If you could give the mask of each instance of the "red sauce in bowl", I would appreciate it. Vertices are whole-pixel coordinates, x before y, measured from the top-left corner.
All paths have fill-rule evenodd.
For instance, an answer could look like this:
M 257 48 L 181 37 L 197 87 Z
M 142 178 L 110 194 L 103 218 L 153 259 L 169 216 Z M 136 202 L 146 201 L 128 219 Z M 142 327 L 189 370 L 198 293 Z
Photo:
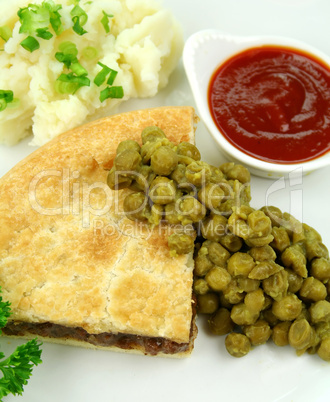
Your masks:
M 265 46 L 246 50 L 230 58 L 215 71 L 210 81 L 208 97 L 210 111 L 217 126 L 230 143 L 240 150 L 249 155 L 268 162 L 284 163 L 288 164 L 302 162 L 314 159 L 330 150 L 330 68 L 314 56 L 295 49 L 272 46 Z

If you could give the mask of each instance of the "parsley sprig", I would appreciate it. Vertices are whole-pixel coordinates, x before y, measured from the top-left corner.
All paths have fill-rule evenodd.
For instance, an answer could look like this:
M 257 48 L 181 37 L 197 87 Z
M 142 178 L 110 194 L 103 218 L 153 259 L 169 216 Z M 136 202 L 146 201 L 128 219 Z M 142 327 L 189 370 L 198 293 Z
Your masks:
M 0 350 L 0 375 L 2 372 L 2 376 L 0 379 L 0 401 L 2 402 L 2 398 L 9 394 L 18 395 L 22 395 L 24 390 L 23 386 L 27 384 L 32 372 L 33 367 L 36 366 L 42 362 L 41 355 L 42 350 L 40 349 L 41 343 L 39 343 L 37 339 L 33 339 L 19 346 L 9 357 L 5 358 L 5 356 Z M 3 328 L 6 324 L 8 319 L 11 314 L 10 307 L 10 303 L 3 301 L 0 294 L 0 328 Z
M 0 327 L 1 328 L 3 328 L 7 323 L 8 319 L 10 316 L 11 315 L 10 304 L 7 300 L 5 303 L 2 299 L 2 297 L 0 294 Z M 0 330 L 0 336 L 2 333 L 1 329 Z M 1 294 L 1 290 L 0 288 L 0 292 Z

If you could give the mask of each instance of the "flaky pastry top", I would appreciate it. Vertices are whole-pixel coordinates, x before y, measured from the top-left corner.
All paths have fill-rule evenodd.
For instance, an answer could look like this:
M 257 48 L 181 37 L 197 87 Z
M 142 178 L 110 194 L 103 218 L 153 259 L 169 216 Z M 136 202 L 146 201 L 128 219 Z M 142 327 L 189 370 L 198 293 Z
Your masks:
M 122 201 L 127 190 L 113 191 L 106 185 L 107 170 L 112 164 L 117 146 L 122 140 L 133 139 L 141 142 L 141 131 L 145 126 L 158 125 L 172 142 L 193 141 L 197 118 L 192 107 L 163 107 L 119 114 L 84 125 L 59 136 L 34 152 L 8 172 L 0 181 L 0 282 L 4 300 L 9 300 L 13 311 L 12 320 L 35 323 L 48 322 L 71 327 L 82 327 L 90 333 L 121 332 L 136 335 L 162 337 L 178 342 L 188 342 L 192 316 L 191 302 L 193 261 L 192 255 L 170 256 L 167 244 L 167 233 L 173 229 L 165 225 L 155 228 L 131 221 L 125 217 L 122 208 Z

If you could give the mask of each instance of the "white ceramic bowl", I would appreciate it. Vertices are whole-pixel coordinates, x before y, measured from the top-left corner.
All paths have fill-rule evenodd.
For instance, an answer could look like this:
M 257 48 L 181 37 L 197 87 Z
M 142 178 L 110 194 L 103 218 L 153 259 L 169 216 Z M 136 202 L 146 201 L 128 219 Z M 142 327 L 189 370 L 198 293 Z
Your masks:
M 189 37 L 185 44 L 183 55 L 183 61 L 186 72 L 195 100 L 199 115 L 208 129 L 210 133 L 225 155 L 230 159 L 243 164 L 248 167 L 252 174 L 264 177 L 273 178 L 286 176 L 300 167 L 304 175 L 318 169 L 330 165 L 330 152 L 312 160 L 307 162 L 292 164 L 279 164 L 267 162 L 257 159 L 242 152 L 229 143 L 216 126 L 210 112 L 207 96 L 210 78 L 218 66 L 227 59 L 243 50 L 264 45 L 279 45 L 302 50 L 314 55 L 325 62 L 330 68 L 330 57 L 311 46 L 297 40 L 274 36 L 254 36 L 244 37 L 231 35 L 214 30 L 205 30 L 196 33 Z

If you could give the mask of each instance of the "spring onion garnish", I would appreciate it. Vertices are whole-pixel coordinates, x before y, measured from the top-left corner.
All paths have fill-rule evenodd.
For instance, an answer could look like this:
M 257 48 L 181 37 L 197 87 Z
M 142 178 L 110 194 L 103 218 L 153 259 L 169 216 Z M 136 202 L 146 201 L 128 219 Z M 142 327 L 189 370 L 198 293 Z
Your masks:
M 72 72 L 78 76 L 86 76 L 88 75 L 88 71 L 77 61 L 78 62 L 71 63 L 71 65 L 70 67 Z
M 12 102 L 13 102 L 14 98 L 13 91 L 9 90 L 0 90 L 0 111 L 2 111 L 6 109 L 7 105 L 8 104 Z
M 56 52 L 55 57 L 58 61 L 63 62 L 66 67 L 72 71 L 67 74 L 61 74 L 58 78 L 56 82 L 55 87 L 56 91 L 63 94 L 74 94 L 80 87 L 85 86 L 90 86 L 90 80 L 87 78 L 88 72 L 79 62 L 77 57 L 78 53 L 78 49 L 74 43 L 69 41 L 65 41 L 59 45 L 59 49 L 62 52 Z
M 36 50 L 40 48 L 40 44 L 39 43 L 34 37 L 30 36 L 29 36 L 23 40 L 20 44 L 23 48 L 31 52 L 31 53 Z
M 59 50 L 65 54 L 72 54 L 75 56 L 77 56 L 78 55 L 78 51 L 77 47 L 75 43 L 70 41 L 64 41 L 59 44 Z
M 43 28 L 48 27 L 50 23 L 49 12 L 42 2 L 42 5 L 33 4 L 29 4 L 28 7 L 20 8 L 17 13 L 21 24 L 19 31 L 21 33 L 34 34 L 38 28 Z
M 101 91 L 100 94 L 100 101 L 102 102 L 110 98 L 114 99 L 115 98 L 123 98 L 124 94 L 124 92 L 122 86 L 111 86 L 113 87 L 108 87 Z
M 118 73 L 118 71 L 111 69 L 109 77 L 107 83 L 109 85 L 113 85 L 113 83 Z
M 97 64 L 103 68 L 94 78 L 94 82 L 97 86 L 101 86 L 105 81 L 108 75 L 110 76 L 107 81 L 108 87 L 104 89 L 100 92 L 100 101 L 102 102 L 109 98 L 123 98 L 124 94 L 123 87 L 121 86 L 112 86 L 113 83 L 119 71 L 114 70 L 99 61 Z
M 86 46 L 82 51 L 82 56 L 87 60 L 91 60 L 95 59 L 98 55 L 99 52 L 97 48 L 90 46 Z
M 79 35 L 83 35 L 88 32 L 82 28 L 86 23 L 88 19 L 88 16 L 84 10 L 78 5 L 77 5 L 71 10 L 70 15 L 71 15 L 73 24 L 74 24 L 72 29 Z
M 73 72 L 66 74 L 61 74 L 57 79 L 55 86 L 56 91 L 62 94 L 73 94 L 80 88 L 84 86 L 90 86 L 90 80 L 85 76 L 75 76 Z
M 116 70 L 114 70 L 100 62 L 98 62 L 98 66 L 99 64 L 102 68 L 102 69 L 96 76 L 94 80 L 94 82 L 97 86 L 101 86 L 104 82 L 106 79 L 106 78 L 110 73 L 107 83 L 108 85 L 112 85 L 118 73 Z
M 80 17 L 76 16 L 72 18 L 72 20 L 74 24 L 72 28 L 77 34 L 81 36 L 88 32 L 87 31 L 83 29 L 84 28 L 80 25 L 79 18 Z
M 96 63 L 102 67 L 102 70 L 95 76 L 94 83 L 98 86 L 102 85 L 106 79 L 107 75 L 111 72 L 111 68 L 100 62 Z
M 38 41 L 31 35 L 35 35 L 45 40 L 49 40 L 53 35 L 49 30 L 49 25 L 51 25 L 55 33 L 59 36 L 63 29 L 61 21 L 61 16 L 59 11 L 62 7 L 61 5 L 57 5 L 51 0 L 44 0 L 40 5 L 36 4 L 30 4 L 26 7 L 22 8 L 17 12 L 21 25 L 18 33 L 25 33 L 29 34 L 27 39 L 20 43 L 23 47 L 31 52 L 39 48 L 40 47 Z M 33 41 L 29 38 L 33 38 Z
M 6 43 L 12 35 L 12 30 L 7 26 L 1 26 L 0 29 L 0 38 L 2 38 Z
M 64 41 L 66 42 L 62 42 L 59 46 L 59 50 L 62 52 L 58 52 L 55 54 L 55 58 L 59 61 L 63 63 L 64 63 L 67 68 L 70 68 L 71 64 L 74 63 L 78 63 L 77 54 L 78 56 L 78 50 L 76 46 L 73 42 L 69 41 Z
M 36 4 L 30 4 L 26 7 L 20 8 L 17 14 L 19 18 L 21 25 L 19 32 L 22 33 L 32 34 L 41 28 L 48 28 L 50 24 L 58 36 L 63 30 L 61 22 L 61 16 L 59 12 L 63 5 L 57 5 L 51 0 L 44 0 L 40 5 Z
M 52 0 L 48 0 L 43 3 L 48 10 L 49 12 L 49 17 L 50 23 L 56 35 L 60 35 L 62 33 L 63 29 L 62 23 L 61 20 L 61 15 L 59 12 L 60 9 L 62 9 L 62 5 L 55 4 Z
M 101 22 L 104 28 L 106 33 L 109 33 L 110 31 L 109 22 L 109 18 L 111 18 L 114 16 L 111 14 L 109 14 L 102 10 L 103 16 L 101 20 Z
M 41 38 L 45 40 L 48 40 L 52 38 L 53 36 L 54 35 L 50 32 L 49 32 L 48 28 L 38 28 L 36 31 L 36 36 Z

